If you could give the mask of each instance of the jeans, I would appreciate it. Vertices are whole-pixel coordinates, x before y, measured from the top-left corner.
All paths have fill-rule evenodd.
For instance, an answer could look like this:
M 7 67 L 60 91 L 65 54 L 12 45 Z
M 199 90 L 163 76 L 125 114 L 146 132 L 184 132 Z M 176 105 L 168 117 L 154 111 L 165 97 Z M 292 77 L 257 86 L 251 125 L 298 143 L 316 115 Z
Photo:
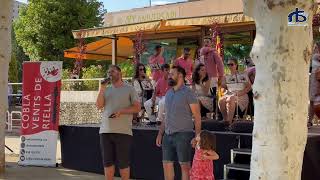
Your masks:
M 192 150 L 191 141 L 194 136 L 194 132 L 177 132 L 169 135 L 165 133 L 163 139 L 162 146 L 163 162 L 173 162 L 177 159 L 179 163 L 188 163 L 192 161 Z

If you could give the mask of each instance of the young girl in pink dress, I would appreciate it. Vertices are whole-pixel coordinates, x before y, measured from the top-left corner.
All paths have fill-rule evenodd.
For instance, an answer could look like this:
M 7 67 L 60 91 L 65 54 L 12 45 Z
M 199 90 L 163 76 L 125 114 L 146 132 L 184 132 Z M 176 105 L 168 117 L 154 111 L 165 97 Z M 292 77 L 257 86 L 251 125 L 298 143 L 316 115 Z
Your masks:
M 193 160 L 192 167 L 190 171 L 190 180 L 215 180 L 213 172 L 214 167 L 213 164 L 213 160 L 215 160 L 219 159 L 219 155 L 215 152 L 215 136 L 208 131 L 204 130 L 203 130 L 197 138 L 196 136 L 196 143 L 195 152 Z

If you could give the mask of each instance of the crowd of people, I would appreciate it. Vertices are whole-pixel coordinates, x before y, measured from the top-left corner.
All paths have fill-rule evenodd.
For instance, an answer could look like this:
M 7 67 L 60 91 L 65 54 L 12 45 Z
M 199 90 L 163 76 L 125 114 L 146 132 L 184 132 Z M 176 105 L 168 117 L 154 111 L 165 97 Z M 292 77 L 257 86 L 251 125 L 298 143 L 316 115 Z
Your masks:
M 225 69 L 223 61 L 215 49 L 211 47 L 211 39 L 205 39 L 202 48 L 198 50 L 199 57 L 194 60 L 191 57 L 191 50 L 188 48 L 184 48 L 182 56 L 176 59 L 172 64 L 183 68 L 186 74 L 185 83 L 195 94 L 199 102 L 200 106 L 201 117 L 212 116 L 213 113 L 216 116 L 221 115 L 226 124 L 232 124 L 235 116 L 243 116 L 248 113 L 249 108 L 253 111 L 251 106 L 253 105 L 251 86 L 253 84 L 255 76 L 255 67 L 253 63 L 250 59 L 246 60 L 247 68 L 245 72 L 238 71 L 239 64 L 237 58 L 229 58 L 227 65 L 231 74 L 225 75 L 224 73 Z M 165 102 L 165 93 L 169 90 L 168 81 L 168 74 L 171 66 L 166 64 L 161 52 L 162 47 L 159 45 L 155 47 L 155 52 L 149 59 L 148 64 L 151 69 L 152 77 L 150 78 L 146 76 L 146 67 L 142 64 L 138 64 L 135 71 L 136 73 L 133 79 L 133 83 L 141 102 L 142 107 L 147 113 L 150 124 L 159 124 L 163 120 L 165 111 L 163 107 Z M 218 102 L 218 89 L 222 92 Z M 156 118 L 155 107 L 158 107 L 158 116 Z M 144 114 L 144 110 L 137 116 L 140 117 Z
M 211 39 L 204 39 L 204 45 L 199 51 L 200 56 L 194 62 L 191 58 L 190 48 L 184 48 L 183 55 L 174 62 L 172 67 L 165 63 L 165 59 L 161 56 L 162 46 L 156 46 L 154 55 L 149 58 L 148 64 L 152 72 L 152 78 L 146 76 L 146 65 L 137 63 L 132 84 L 127 84 L 122 81 L 121 69 L 114 65 L 110 66 L 108 72 L 109 79 L 101 85 L 96 104 L 98 108 L 103 110 L 102 121 L 100 129 L 100 142 L 106 179 L 113 179 L 116 164 L 118 165 L 122 179 L 129 179 L 130 171 L 130 148 L 132 141 L 132 132 L 131 127 L 133 118 L 143 117 L 146 111 L 150 124 L 159 124 L 159 131 L 154 143 L 162 149 L 164 176 L 166 180 L 173 180 L 175 175 L 174 170 L 174 161 L 178 160 L 181 170 L 183 180 L 214 179 L 212 161 L 219 159 L 219 155 L 215 152 L 215 136 L 207 131 L 201 130 L 201 121 L 203 117 L 219 108 L 226 124 L 232 124 L 236 111 L 245 111 L 249 104 L 249 94 L 254 78 L 254 66 L 250 68 L 250 73 L 238 72 L 238 60 L 232 57 L 227 64 L 231 73 L 225 76 L 223 62 L 215 49 L 211 47 Z M 224 94 L 219 99 L 219 103 L 215 103 L 219 86 Z M 192 147 L 196 149 L 192 160 Z M 158 112 L 154 111 L 157 106 Z
M 129 179 L 130 173 L 130 153 L 132 141 L 132 123 L 134 119 L 144 118 L 145 112 L 151 125 L 160 124 L 155 144 L 162 149 L 163 172 L 165 180 L 173 180 L 175 176 L 174 167 L 174 161 L 179 161 L 183 180 L 194 180 L 207 179 L 214 180 L 213 167 L 213 160 L 219 159 L 219 155 L 215 151 L 215 135 L 205 130 L 201 130 L 201 124 L 203 117 L 207 117 L 207 114 L 220 112 L 224 123 L 230 126 L 234 121 L 236 116 L 243 116 L 250 108 L 253 112 L 253 98 L 252 85 L 255 80 L 255 66 L 250 58 L 245 61 L 247 67 L 244 72 L 239 71 L 239 61 L 235 58 L 229 58 L 226 64 L 229 73 L 225 75 L 225 69 L 223 61 L 215 49 L 211 47 L 210 39 L 205 39 L 202 48 L 198 50 L 199 57 L 192 61 L 190 48 L 185 48 L 182 56 L 175 60 L 172 67 L 165 63 L 161 46 L 156 46 L 154 55 L 149 58 L 148 65 L 151 69 L 151 79 L 146 75 L 146 66 L 140 63 L 136 65 L 135 73 L 132 84 L 125 83 L 122 79 L 121 69 L 116 65 L 109 66 L 108 73 L 109 78 L 101 86 L 96 104 L 98 108 L 103 110 L 102 120 L 100 128 L 100 143 L 106 180 L 112 180 L 115 172 L 115 163 L 120 169 L 120 174 L 123 180 Z M 315 43 L 310 70 L 310 81 L 308 127 L 312 126 L 314 114 L 320 117 L 320 43 Z M 196 149 L 192 159 L 192 148 Z

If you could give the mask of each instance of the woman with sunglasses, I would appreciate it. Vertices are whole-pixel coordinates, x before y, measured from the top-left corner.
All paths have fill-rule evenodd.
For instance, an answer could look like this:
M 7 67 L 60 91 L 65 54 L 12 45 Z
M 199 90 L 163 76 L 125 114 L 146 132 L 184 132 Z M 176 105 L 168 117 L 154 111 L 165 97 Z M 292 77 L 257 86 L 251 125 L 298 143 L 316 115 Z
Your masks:
M 230 71 L 230 74 L 227 75 L 223 78 L 222 83 L 222 87 L 224 92 L 224 96 L 220 98 L 219 103 L 219 107 L 225 121 L 229 124 L 231 124 L 233 120 L 236 109 L 237 111 L 237 115 L 239 115 L 238 109 L 242 115 L 244 113 L 248 106 L 249 101 L 248 94 L 247 94 L 251 89 L 251 84 L 247 74 L 238 72 L 238 63 L 237 59 L 233 58 L 232 58 L 230 59 L 229 59 L 227 64 Z
M 146 73 L 146 69 L 144 65 L 140 63 L 136 65 L 134 78 L 133 79 L 133 85 L 139 97 L 142 107 L 143 107 L 144 102 L 151 98 L 152 96 L 153 91 L 153 87 L 151 81 L 147 76 Z

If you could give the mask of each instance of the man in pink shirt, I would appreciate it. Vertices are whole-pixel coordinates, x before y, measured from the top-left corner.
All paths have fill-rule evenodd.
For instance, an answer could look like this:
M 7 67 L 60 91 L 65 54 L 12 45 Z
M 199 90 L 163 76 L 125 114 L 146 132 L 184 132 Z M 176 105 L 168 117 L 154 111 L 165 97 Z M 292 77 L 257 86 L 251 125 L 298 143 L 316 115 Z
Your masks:
M 188 48 L 184 48 L 184 52 L 182 56 L 177 59 L 176 60 L 174 64 L 175 66 L 179 66 L 183 68 L 184 70 L 185 68 L 186 74 L 186 79 L 188 84 L 191 84 L 192 82 L 193 63 L 192 59 L 190 57 L 191 53 L 190 55 L 190 49 Z
M 203 58 L 203 62 L 205 65 L 209 78 L 219 79 L 221 80 L 224 75 L 224 66 L 223 62 L 221 58 L 218 54 L 216 50 L 216 49 L 211 47 L 211 40 L 207 38 L 207 39 L 204 40 L 204 47 L 201 48 L 200 53 L 201 58 Z
M 161 64 L 162 66 L 165 62 L 165 59 L 163 58 L 161 54 L 162 48 L 160 45 L 157 45 L 155 48 L 155 54 L 149 57 L 149 65 L 151 69 L 152 75 L 152 79 L 155 83 L 156 82 L 162 77 Z
M 249 58 L 245 60 L 245 63 L 247 67 L 246 66 L 246 70 L 245 70 L 248 75 L 248 76 L 250 80 L 251 84 L 255 84 L 254 83 L 256 72 L 255 65 L 252 60 L 253 59 Z
M 157 119 L 154 114 L 153 111 L 153 106 L 154 108 L 157 104 L 158 106 L 158 121 L 162 121 L 164 117 L 164 113 L 165 95 L 167 91 L 168 91 L 170 87 L 168 85 L 168 77 L 170 69 L 170 67 L 168 64 L 164 64 L 161 66 L 162 74 L 163 72 L 163 77 L 162 77 L 157 81 L 155 90 L 153 95 L 151 99 L 150 99 L 144 103 L 144 106 L 148 115 L 150 122 L 150 124 L 156 124 Z

